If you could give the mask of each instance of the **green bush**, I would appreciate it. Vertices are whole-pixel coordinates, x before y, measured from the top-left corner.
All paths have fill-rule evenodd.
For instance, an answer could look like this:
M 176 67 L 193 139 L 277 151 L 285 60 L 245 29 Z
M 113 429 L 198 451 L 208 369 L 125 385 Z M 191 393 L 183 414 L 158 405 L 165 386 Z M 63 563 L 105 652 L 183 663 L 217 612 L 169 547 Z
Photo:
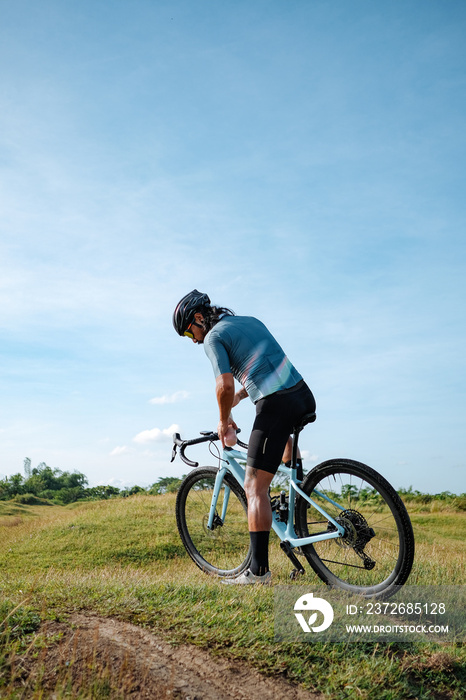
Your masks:
M 54 505 L 50 501 L 36 496 L 30 493 L 24 494 L 16 494 L 13 500 L 18 503 L 26 505 L 43 505 L 49 506 Z
M 466 495 L 462 495 L 458 497 L 453 501 L 453 504 L 455 508 L 462 511 L 466 511 Z

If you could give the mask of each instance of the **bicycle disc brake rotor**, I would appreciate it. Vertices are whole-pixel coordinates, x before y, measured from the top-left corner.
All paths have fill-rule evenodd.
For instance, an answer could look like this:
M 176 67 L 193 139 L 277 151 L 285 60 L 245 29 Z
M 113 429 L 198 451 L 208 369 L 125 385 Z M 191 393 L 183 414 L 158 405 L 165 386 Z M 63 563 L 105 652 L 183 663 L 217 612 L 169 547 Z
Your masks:
M 202 526 L 204 533 L 208 536 L 212 538 L 218 538 L 221 534 L 221 526 L 223 526 L 223 523 L 219 515 L 216 513 L 214 516 L 212 529 L 208 528 L 208 523 L 209 515 L 207 514 L 204 515 L 202 521 Z

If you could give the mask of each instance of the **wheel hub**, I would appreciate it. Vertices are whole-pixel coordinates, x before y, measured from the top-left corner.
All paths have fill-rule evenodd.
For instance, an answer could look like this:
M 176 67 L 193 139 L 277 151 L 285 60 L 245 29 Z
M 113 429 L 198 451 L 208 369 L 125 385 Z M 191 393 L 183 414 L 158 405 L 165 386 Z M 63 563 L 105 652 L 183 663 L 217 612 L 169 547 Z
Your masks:
M 205 534 L 211 537 L 218 537 L 219 533 L 215 531 L 220 527 L 223 527 L 223 522 L 218 514 L 216 513 L 213 520 L 212 527 L 213 528 L 209 528 L 208 525 L 209 515 L 207 514 L 204 515 L 202 521 L 202 526 Z
M 345 528 L 345 532 L 341 537 L 337 539 L 337 544 L 345 548 L 349 547 L 354 548 L 362 549 L 376 533 L 369 527 L 367 522 L 361 513 L 353 509 L 347 509 L 340 514 L 336 519 L 337 523 L 341 525 Z

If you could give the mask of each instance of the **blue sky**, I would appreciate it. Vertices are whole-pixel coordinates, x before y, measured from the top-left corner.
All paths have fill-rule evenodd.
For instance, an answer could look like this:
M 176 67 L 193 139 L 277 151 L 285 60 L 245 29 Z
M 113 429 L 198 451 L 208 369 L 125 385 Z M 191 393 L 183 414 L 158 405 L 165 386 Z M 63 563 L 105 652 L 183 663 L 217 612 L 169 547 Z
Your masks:
M 330 457 L 346 456 L 371 464 L 396 485 L 427 491 L 465 491 L 465 221 L 466 5 L 461 0 L 371 1 L 239 0 L 233 3 L 178 1 L 0 0 L 0 442 L 0 476 L 22 471 L 24 457 L 64 470 L 85 472 L 91 484 L 148 485 L 163 476 L 183 474 L 187 468 L 181 462 L 169 463 L 174 425 L 186 438 L 218 425 L 213 373 L 202 349 L 174 334 L 171 313 L 179 298 L 195 286 L 240 314 L 256 315 L 267 324 L 316 394 L 319 420 L 302 435 L 307 467 Z M 246 439 L 254 416 L 254 406 L 245 400 L 234 413 Z M 193 456 L 209 462 L 200 448 Z

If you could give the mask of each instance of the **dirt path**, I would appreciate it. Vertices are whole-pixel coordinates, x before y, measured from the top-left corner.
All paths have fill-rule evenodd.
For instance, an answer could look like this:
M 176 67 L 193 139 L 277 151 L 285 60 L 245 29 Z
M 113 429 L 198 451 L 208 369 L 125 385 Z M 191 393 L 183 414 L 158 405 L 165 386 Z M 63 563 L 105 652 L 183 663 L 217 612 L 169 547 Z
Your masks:
M 67 623 L 49 623 L 44 631 L 51 641 L 60 635 L 60 642 L 46 646 L 41 655 L 40 662 L 45 670 L 41 683 L 43 687 L 48 687 L 53 694 L 66 681 L 76 687 L 80 684 L 89 684 L 97 673 L 101 683 L 106 681 L 126 699 L 139 700 L 179 699 L 184 700 L 273 700 L 280 698 L 292 700 L 317 700 L 323 697 L 305 691 L 282 680 L 267 678 L 245 664 L 213 657 L 208 652 L 191 645 L 173 647 L 149 631 L 128 623 L 86 614 L 74 614 Z M 92 668 L 93 677 L 89 675 Z

